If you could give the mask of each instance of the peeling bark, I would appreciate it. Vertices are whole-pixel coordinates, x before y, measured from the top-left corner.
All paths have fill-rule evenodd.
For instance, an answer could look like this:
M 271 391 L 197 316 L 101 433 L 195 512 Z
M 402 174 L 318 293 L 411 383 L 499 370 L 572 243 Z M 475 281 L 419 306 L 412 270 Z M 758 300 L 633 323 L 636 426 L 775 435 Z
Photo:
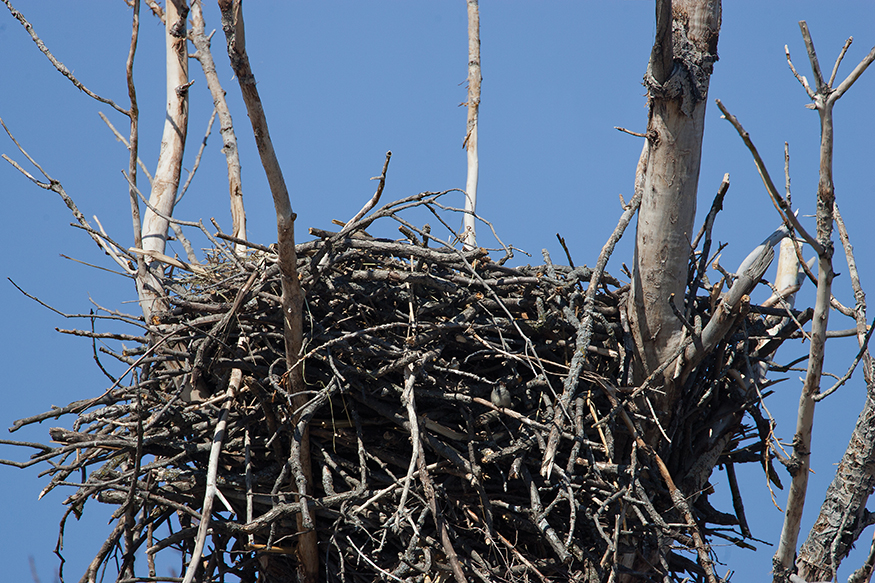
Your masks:
M 167 309 L 161 284 L 151 271 L 163 269 L 162 264 L 148 257 L 150 251 L 164 254 L 169 223 L 166 218 L 172 215 L 179 183 L 187 131 L 188 113 L 188 57 L 186 31 L 186 20 L 189 10 L 185 0 L 172 0 L 167 3 L 166 19 L 166 78 L 167 98 L 165 123 L 158 163 L 153 182 L 149 203 L 158 213 L 148 207 L 144 215 L 142 233 L 142 249 L 147 252 L 147 272 L 136 280 L 140 300 L 147 322 L 151 321 L 153 313 Z
M 657 37 L 645 79 L 650 107 L 647 136 L 650 145 L 644 178 L 644 189 L 638 221 L 631 300 L 628 305 L 629 317 L 638 355 L 637 376 L 646 377 L 675 352 L 683 341 L 684 328 L 669 304 L 671 297 L 684 298 L 694 219 L 709 78 L 717 57 L 716 49 L 721 19 L 721 2 L 708 0 L 687 0 L 676 2 L 657 2 Z M 669 410 L 676 395 L 668 386 L 667 391 L 659 400 L 658 409 Z M 670 11 L 673 26 L 664 22 Z

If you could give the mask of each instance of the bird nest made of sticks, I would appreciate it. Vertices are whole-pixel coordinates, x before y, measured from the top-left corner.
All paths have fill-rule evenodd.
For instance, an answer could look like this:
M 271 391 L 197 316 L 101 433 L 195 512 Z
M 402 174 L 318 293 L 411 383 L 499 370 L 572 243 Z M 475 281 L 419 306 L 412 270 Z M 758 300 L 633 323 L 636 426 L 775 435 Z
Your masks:
M 301 440 L 308 430 L 312 479 L 307 526 L 316 530 L 323 578 L 329 581 L 447 581 L 456 567 L 483 581 L 546 580 L 607 581 L 629 554 L 653 552 L 665 577 L 703 576 L 695 556 L 714 534 L 742 545 L 738 514 L 722 514 L 707 504 L 708 478 L 716 463 L 765 460 L 761 426 L 752 431 L 740 423 L 745 410 L 761 421 L 756 404 L 725 372 L 746 350 L 750 327 L 763 325 L 750 315 L 715 355 L 700 364 L 666 465 L 692 507 L 696 524 L 690 524 L 651 462 L 636 444 L 628 426 L 650 417 L 630 383 L 631 344 L 622 314 L 628 287 L 606 274 L 596 274 L 594 293 L 592 269 L 551 264 L 507 267 L 508 254 L 492 257 L 482 248 L 463 250 L 438 241 L 397 214 L 412 205 L 434 208 L 441 193 L 426 193 L 385 206 L 361 226 L 383 216 L 401 222 L 403 239 L 372 238 L 359 228 L 341 234 L 312 229 L 315 239 L 296 246 L 304 295 L 304 348 L 300 363 L 308 392 L 305 406 L 297 407 L 287 389 L 279 269 L 268 247 L 242 256 L 213 255 L 210 269 L 166 279 L 171 309 L 159 318 L 160 340 L 141 338 L 139 347 L 113 354 L 131 367 L 133 375 L 102 394 L 47 413 L 43 418 L 76 414 L 72 429 L 51 429 L 52 444 L 33 457 L 51 463 L 49 489 L 62 484 L 76 487 L 64 503 L 78 516 L 90 498 L 115 506 L 118 522 L 94 561 L 126 556 L 126 548 L 144 549 L 150 558 L 175 548 L 189 562 L 203 507 L 208 461 L 220 418 L 224 428 L 210 528 L 212 543 L 204 553 L 199 581 L 256 580 L 268 558 L 295 565 Z M 199 396 L 184 394 L 192 374 L 198 377 Z M 707 319 L 710 302 L 704 297 L 694 308 Z M 239 389 L 226 391 L 237 370 Z

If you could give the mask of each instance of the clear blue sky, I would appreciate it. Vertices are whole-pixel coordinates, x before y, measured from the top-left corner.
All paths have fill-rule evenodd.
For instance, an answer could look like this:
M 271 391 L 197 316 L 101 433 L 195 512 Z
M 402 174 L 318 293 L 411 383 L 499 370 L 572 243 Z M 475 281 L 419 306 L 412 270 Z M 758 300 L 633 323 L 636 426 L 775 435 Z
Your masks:
M 300 239 L 308 226 L 330 228 L 330 219 L 349 219 L 372 194 L 387 149 L 393 151 L 384 201 L 423 191 L 465 187 L 464 150 L 467 46 L 465 4 L 458 2 L 248 2 L 245 7 L 248 50 L 296 212 Z M 576 264 L 593 263 L 620 215 L 619 192 L 629 199 L 641 140 L 613 130 L 616 125 L 643 132 L 647 109 L 641 83 L 655 30 L 652 1 L 527 2 L 483 0 L 481 7 L 483 88 L 481 109 L 479 213 L 494 223 L 502 239 L 534 255 L 517 261 L 541 263 L 540 250 L 546 247 L 558 263 L 565 260 L 554 234 L 565 236 Z M 777 183 L 783 182 L 783 141 L 790 142 L 793 200 L 804 215 L 814 213 L 819 132 L 818 115 L 804 107 L 809 100 L 787 67 L 783 47 L 788 44 L 798 70 L 811 77 L 797 22 L 807 19 L 824 71 L 829 71 L 846 37 L 856 37 L 838 77 L 842 79 L 875 43 L 875 3 L 777 1 L 725 3 L 718 61 L 712 81 L 700 184 L 699 221 L 726 171 L 733 182 L 715 228 L 715 239 L 728 244 L 721 262 L 730 270 L 779 223 L 746 149 L 712 102 L 719 97 L 749 130 Z M 6 330 L 0 361 L 5 372 L 0 427 L 58 404 L 101 393 L 108 384 L 92 362 L 90 342 L 55 333 L 54 328 L 87 327 L 87 322 L 65 320 L 22 296 L 5 280 L 6 276 L 64 313 L 87 313 L 93 302 L 136 314 L 135 291 L 130 280 L 65 260 L 59 254 L 113 268 L 84 233 L 68 226 L 73 218 L 57 196 L 33 186 L 8 164 L 0 161 L 0 187 L 4 208 L 0 292 Z M 101 110 L 126 134 L 125 118 L 82 94 L 57 73 L 6 9 L 0 9 L 0 114 L 25 148 L 63 185 L 88 218 L 95 214 L 115 240 L 131 242 L 126 182 L 127 154 L 96 115 Z M 92 4 L 15 0 L 53 52 L 89 89 L 126 105 L 124 69 L 130 34 L 130 12 L 121 1 Z M 872 157 L 874 70 L 867 72 L 836 106 L 835 189 L 856 249 L 864 288 L 875 273 L 875 230 L 871 229 L 873 184 L 863 167 Z M 0 467 L 0 555 L 4 556 L 5 581 L 31 581 L 27 556 L 34 556 L 42 582 L 51 581 L 58 562 L 51 554 L 66 492 L 54 492 L 38 503 L 36 496 L 46 482 L 37 471 Z M 811 525 L 866 394 L 860 373 L 837 394 L 819 405 L 815 418 L 811 489 L 802 530 Z M 272 204 L 218 30 L 213 51 L 231 104 L 241 151 L 250 239 L 267 244 L 276 239 Z M 136 74 L 141 117 L 140 157 L 152 168 L 156 163 L 163 118 L 163 36 L 161 25 L 144 6 Z M 224 160 L 216 127 L 192 187 L 176 210 L 179 219 L 215 218 L 230 231 Z M 107 517 L 93 501 L 82 523 L 70 518 L 65 541 L 66 579 L 77 580 L 105 537 Z M 782 516 L 772 503 L 759 465 L 741 470 L 748 518 L 755 537 L 777 543 Z M 189 170 L 212 109 L 199 64 L 192 60 L 191 114 L 185 167 Z M 760 544 L 758 553 L 723 547 L 718 555 L 739 581 L 767 580 L 774 548 Z M 792 438 L 801 373 L 792 373 L 767 402 L 785 442 Z M 829 344 L 828 370 L 843 375 L 856 347 L 854 340 Z M 834 293 L 844 304 L 854 305 L 845 263 L 838 250 Z M 616 276 L 632 258 L 631 228 L 607 268 Z M 720 510 L 731 511 L 723 472 L 711 476 L 719 493 L 711 499 Z M 46 441 L 50 422 L 8 436 L 19 440 Z M 872 536 L 868 531 L 842 572 L 843 579 L 858 566 Z M 788 361 L 806 348 L 799 342 L 784 347 L 777 360 Z M 26 162 L 5 135 L 1 137 L 0 152 Z M 830 328 L 850 328 L 854 323 L 832 312 Z M 207 29 L 219 28 L 217 9 L 207 5 Z M 25 452 L 2 446 L 0 457 L 24 459 Z M 813 291 L 801 292 L 797 306 L 809 305 Z M 787 494 L 778 491 L 777 501 L 783 508 Z

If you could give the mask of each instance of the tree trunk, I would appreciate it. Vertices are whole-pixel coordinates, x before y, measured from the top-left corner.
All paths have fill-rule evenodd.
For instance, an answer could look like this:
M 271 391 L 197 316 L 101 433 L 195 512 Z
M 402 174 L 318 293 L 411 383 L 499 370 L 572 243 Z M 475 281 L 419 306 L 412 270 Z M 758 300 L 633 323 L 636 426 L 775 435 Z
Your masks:
M 165 18 L 166 26 L 166 83 L 167 99 L 165 123 L 158 163 L 153 181 L 149 204 L 144 216 L 142 232 L 142 247 L 146 254 L 145 261 L 149 269 L 137 278 L 138 293 L 145 318 L 150 323 L 154 312 L 167 310 L 162 287 L 152 271 L 163 270 L 163 264 L 149 257 L 150 252 L 164 254 L 169 223 L 166 218 L 172 215 L 179 183 L 187 130 L 188 112 L 188 56 L 186 32 L 186 20 L 189 10 L 185 0 L 172 0 L 167 3 Z
M 645 145 L 637 168 L 636 185 L 642 185 L 642 197 L 639 210 L 632 283 L 627 312 L 636 350 L 635 384 L 639 384 L 680 348 L 684 338 L 684 326 L 668 302 L 672 301 L 683 314 L 695 215 L 697 190 L 709 79 L 717 56 L 716 51 L 721 19 L 721 2 L 717 0 L 656 0 L 656 36 L 644 84 L 648 89 L 649 115 Z M 619 563 L 635 572 L 651 572 L 659 563 L 660 549 L 642 550 L 634 536 L 618 558 Z M 663 392 L 654 393 L 654 411 L 663 427 L 667 427 L 676 395 L 671 382 L 666 382 Z M 645 438 L 657 451 L 656 428 L 648 428 Z M 635 574 L 620 573 L 620 582 L 638 580 Z M 675 367 L 667 367 L 665 377 L 670 379 Z
M 645 80 L 648 89 L 649 117 L 646 138 L 649 144 L 643 178 L 644 190 L 639 212 L 631 296 L 627 309 L 637 352 L 636 379 L 641 380 L 674 354 L 683 340 L 684 328 L 668 302 L 673 301 L 682 314 L 687 279 L 691 237 L 695 216 L 697 190 L 709 79 L 717 56 L 716 51 L 721 19 L 721 4 L 719 0 L 657 0 L 657 35 Z M 657 411 L 669 411 L 676 396 L 675 389 L 668 383 L 665 392 L 656 397 Z M 665 376 L 670 377 L 673 370 L 670 366 Z

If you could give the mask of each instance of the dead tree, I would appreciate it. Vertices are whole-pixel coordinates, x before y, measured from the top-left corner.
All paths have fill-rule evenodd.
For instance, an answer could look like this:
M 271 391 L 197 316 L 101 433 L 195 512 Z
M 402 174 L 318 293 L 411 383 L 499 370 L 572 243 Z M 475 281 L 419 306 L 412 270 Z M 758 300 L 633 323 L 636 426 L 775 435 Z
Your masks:
M 642 190 L 637 227 L 633 280 L 628 311 L 638 359 L 638 375 L 642 380 L 673 358 L 684 341 L 686 329 L 676 313 L 685 313 L 689 260 L 696 208 L 700 162 L 710 75 L 716 60 L 721 17 L 720 0 L 659 0 L 656 4 L 656 35 L 645 81 L 648 92 L 649 115 L 645 142 L 636 179 L 636 187 Z M 668 366 L 662 394 L 653 396 L 655 408 L 662 413 L 661 423 L 667 424 L 679 389 Z

